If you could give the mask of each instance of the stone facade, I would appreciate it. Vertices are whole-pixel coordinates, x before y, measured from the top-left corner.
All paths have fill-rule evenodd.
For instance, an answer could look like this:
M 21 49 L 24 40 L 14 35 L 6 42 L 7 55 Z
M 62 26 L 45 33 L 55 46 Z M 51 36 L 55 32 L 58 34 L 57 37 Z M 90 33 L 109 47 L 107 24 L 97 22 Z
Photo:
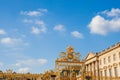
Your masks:
M 89 77 L 93 79 L 91 80 L 120 80 L 120 43 L 118 43 L 102 51 L 97 53 L 93 53 L 92 51 L 92 53 L 88 53 L 88 54 L 85 59 L 85 65 L 86 71 L 85 69 L 86 74 L 85 72 L 86 77 Z

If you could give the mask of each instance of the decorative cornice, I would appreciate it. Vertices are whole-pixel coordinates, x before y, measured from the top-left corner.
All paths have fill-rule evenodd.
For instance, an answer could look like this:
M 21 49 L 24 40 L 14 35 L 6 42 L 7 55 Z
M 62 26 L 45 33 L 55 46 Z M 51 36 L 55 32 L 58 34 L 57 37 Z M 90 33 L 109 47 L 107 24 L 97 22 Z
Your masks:
M 88 58 L 89 52 L 85 59 L 85 61 L 89 61 L 90 60 L 96 57 L 98 57 L 104 54 L 106 54 L 106 53 L 111 51 L 119 47 L 120 47 L 120 42 L 117 43 L 105 49 L 100 52 L 96 52 L 95 56 L 92 57 L 87 60 L 86 60 L 87 56 Z M 94 53 L 95 53 L 95 52 L 94 51 Z
M 114 63 L 113 66 L 116 67 L 117 67 L 117 63 Z
M 105 66 L 102 68 L 106 70 L 107 68 L 107 66 Z
M 108 52 L 109 52 L 114 49 L 120 47 L 120 42 L 117 43 L 105 49 L 100 52 L 98 52 L 99 57 L 100 56 Z
M 112 69 L 112 65 L 108 65 L 109 70 L 111 67 Z

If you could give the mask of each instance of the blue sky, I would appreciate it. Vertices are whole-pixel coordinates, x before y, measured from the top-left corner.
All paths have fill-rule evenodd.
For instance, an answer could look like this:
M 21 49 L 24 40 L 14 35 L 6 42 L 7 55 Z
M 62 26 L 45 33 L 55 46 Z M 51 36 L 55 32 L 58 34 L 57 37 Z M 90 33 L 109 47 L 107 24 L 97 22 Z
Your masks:
M 120 4 L 119 6 L 120 1 L 118 0 L 111 0 L 107 1 L 103 0 L 53 0 L 10 0 L 12 1 L 6 0 L 0 0 L 0 54 L 0 69 L 4 71 L 9 68 L 17 72 L 24 72 L 41 73 L 47 70 L 55 68 L 54 67 L 54 63 L 56 58 L 59 57 L 59 53 L 62 51 L 66 51 L 66 49 L 69 45 L 73 46 L 76 52 L 80 52 L 83 58 L 87 55 L 88 52 L 98 52 L 120 41 Z

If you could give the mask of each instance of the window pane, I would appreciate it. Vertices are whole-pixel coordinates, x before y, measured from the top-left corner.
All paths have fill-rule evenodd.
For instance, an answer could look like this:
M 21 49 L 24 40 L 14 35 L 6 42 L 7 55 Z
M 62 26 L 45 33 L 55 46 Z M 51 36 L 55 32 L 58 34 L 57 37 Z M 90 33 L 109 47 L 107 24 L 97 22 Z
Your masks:
M 105 69 L 104 72 L 105 78 L 107 75 L 107 71 Z
M 118 76 L 117 67 L 114 68 L 115 74 L 116 78 Z
M 119 53 L 119 60 L 120 58 L 120 51 Z
M 106 59 L 104 57 L 104 64 L 106 64 Z
M 110 55 L 108 58 L 108 62 L 110 63 L 111 62 Z
M 114 53 L 113 55 L 113 59 L 115 62 L 116 59 L 116 55 Z
M 109 71 L 109 76 L 112 77 L 112 72 L 110 68 Z

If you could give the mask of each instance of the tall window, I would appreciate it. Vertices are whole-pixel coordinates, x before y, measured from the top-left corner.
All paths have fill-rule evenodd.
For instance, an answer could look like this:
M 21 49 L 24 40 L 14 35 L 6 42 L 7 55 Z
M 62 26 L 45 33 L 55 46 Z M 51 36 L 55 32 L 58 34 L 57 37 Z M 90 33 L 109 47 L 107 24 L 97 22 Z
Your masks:
M 119 60 L 120 58 L 120 51 L 119 53 Z
M 107 77 L 107 72 L 108 71 L 104 70 L 104 76 Z
M 114 67 L 115 78 L 116 77 L 118 76 L 118 72 L 117 67 Z
M 112 72 L 110 68 L 109 71 L 109 76 L 112 77 Z
M 114 53 L 113 55 L 113 59 L 115 62 L 116 59 L 116 55 Z
M 111 61 L 110 57 L 111 58 L 109 55 L 108 60 L 109 64 Z
M 102 70 L 101 72 L 100 70 L 101 78 L 103 75 Z
M 106 64 L 106 58 L 104 58 L 104 64 Z
M 101 58 L 99 64 L 100 62 L 100 66 L 102 63 L 101 62 Z

